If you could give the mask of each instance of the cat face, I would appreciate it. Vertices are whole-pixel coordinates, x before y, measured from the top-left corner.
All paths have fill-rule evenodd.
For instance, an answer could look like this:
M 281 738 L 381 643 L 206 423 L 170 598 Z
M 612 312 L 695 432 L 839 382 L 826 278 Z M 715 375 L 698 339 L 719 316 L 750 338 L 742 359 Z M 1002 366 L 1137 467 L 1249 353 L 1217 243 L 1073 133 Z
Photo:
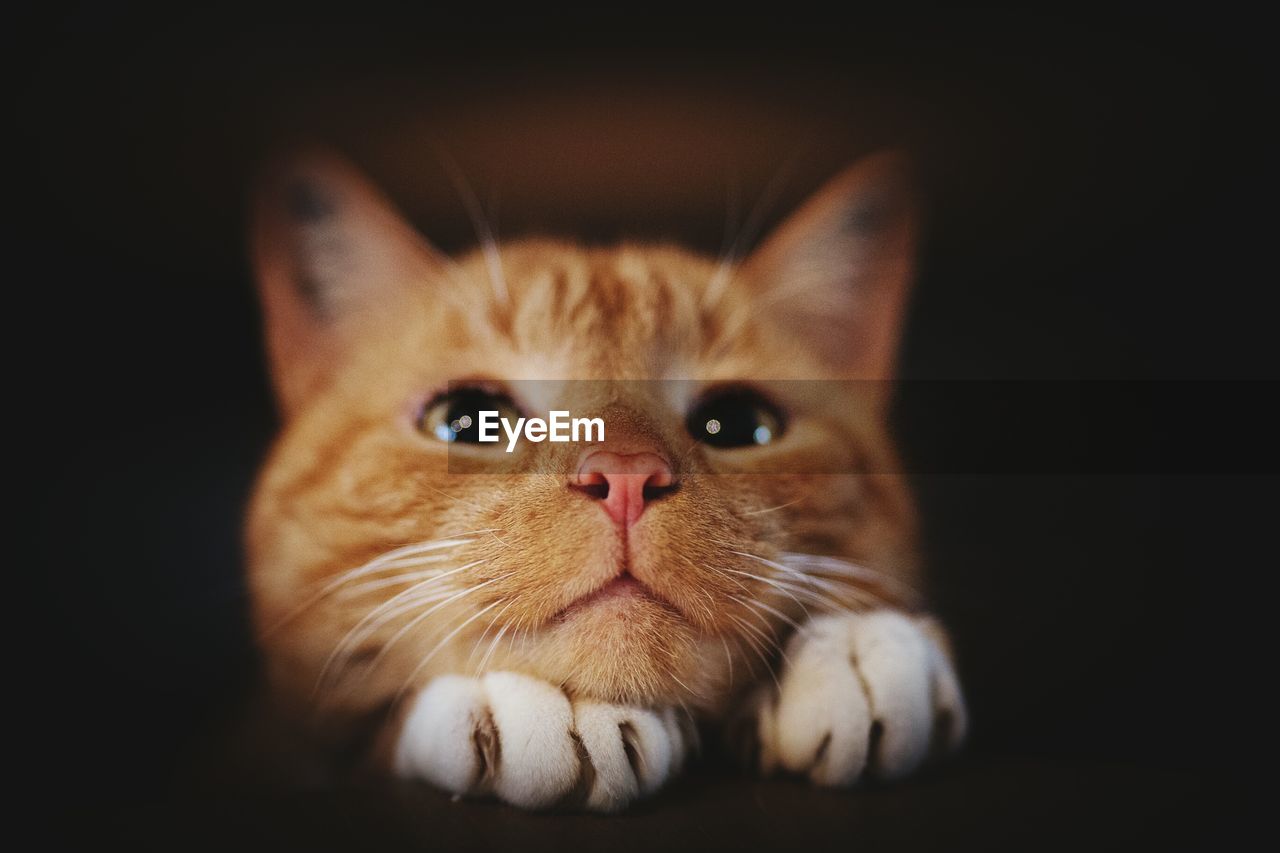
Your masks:
M 911 266 L 914 218 L 897 159 L 881 156 L 845 171 L 742 263 L 723 264 L 674 247 L 628 245 L 600 249 L 541 239 L 490 247 L 453 261 L 432 250 L 351 168 L 326 157 L 305 157 L 283 168 L 260 199 L 254 237 L 272 371 L 286 423 L 260 479 L 249 515 L 248 539 L 255 617 L 274 683 L 283 696 L 340 710 L 374 709 L 443 672 L 517 669 L 562 686 L 572 694 L 634 704 L 678 703 L 713 710 L 766 665 L 784 628 L 807 612 L 900 596 L 909 572 L 910 510 L 893 465 L 881 411 Z M 605 442 L 479 445 L 458 419 L 486 408 L 514 416 L 546 416 L 553 408 L 606 423 Z

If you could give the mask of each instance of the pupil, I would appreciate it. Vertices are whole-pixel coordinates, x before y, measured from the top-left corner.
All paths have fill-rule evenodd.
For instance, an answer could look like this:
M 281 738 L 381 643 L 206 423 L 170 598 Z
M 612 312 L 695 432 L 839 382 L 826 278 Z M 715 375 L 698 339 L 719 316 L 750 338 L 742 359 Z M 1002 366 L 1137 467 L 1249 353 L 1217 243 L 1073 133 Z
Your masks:
M 777 428 L 776 420 L 770 415 L 768 404 L 752 393 L 737 393 L 729 392 L 705 401 L 692 412 L 688 420 L 689 433 L 710 446 L 726 448 L 769 444 L 774 439 Z
M 473 388 L 460 388 L 451 392 L 444 398 L 433 405 L 431 430 L 437 439 L 446 442 L 479 443 L 479 414 L 480 410 L 497 411 L 501 417 L 513 412 L 513 404 L 507 396 Z

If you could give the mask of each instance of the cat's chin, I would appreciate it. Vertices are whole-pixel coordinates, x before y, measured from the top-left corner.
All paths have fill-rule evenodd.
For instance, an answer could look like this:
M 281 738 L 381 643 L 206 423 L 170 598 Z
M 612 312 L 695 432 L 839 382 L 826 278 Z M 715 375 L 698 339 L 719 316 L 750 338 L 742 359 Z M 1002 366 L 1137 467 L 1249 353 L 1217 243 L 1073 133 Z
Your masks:
M 561 613 L 539 641 L 540 668 L 549 680 L 562 684 L 573 694 L 615 702 L 645 705 L 668 703 L 687 696 L 682 684 L 696 679 L 695 635 L 692 627 L 676 608 L 659 598 L 641 582 L 625 576 L 580 599 Z

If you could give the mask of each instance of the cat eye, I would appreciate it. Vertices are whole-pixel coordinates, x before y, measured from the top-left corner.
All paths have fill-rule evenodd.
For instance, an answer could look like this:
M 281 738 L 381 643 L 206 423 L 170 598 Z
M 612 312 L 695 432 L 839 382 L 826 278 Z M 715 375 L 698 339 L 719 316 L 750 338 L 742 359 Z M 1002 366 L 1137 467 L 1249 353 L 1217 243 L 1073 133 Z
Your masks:
M 687 416 L 686 428 L 695 439 L 716 448 L 733 448 L 766 445 L 780 437 L 784 429 L 782 415 L 778 408 L 757 392 L 743 388 L 732 388 L 713 392 L 702 399 Z
M 420 432 L 444 442 L 479 443 L 479 411 L 497 411 L 500 418 L 506 418 L 513 422 L 521 416 L 518 409 L 508 396 L 478 387 L 460 387 L 439 395 L 426 405 L 417 425 Z M 481 446 L 500 447 L 496 443 Z

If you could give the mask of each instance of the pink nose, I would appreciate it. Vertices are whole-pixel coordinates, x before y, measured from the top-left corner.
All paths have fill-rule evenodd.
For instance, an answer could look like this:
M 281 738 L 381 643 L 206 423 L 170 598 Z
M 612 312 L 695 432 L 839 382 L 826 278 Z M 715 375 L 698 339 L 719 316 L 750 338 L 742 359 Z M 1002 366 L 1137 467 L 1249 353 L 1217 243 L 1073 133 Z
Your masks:
M 649 502 L 669 493 L 673 489 L 675 482 L 670 466 L 661 456 L 650 452 L 622 454 L 609 451 L 598 450 L 590 453 L 583 461 L 572 484 L 594 498 L 602 501 L 603 508 L 615 522 L 629 526 L 638 520 Z

